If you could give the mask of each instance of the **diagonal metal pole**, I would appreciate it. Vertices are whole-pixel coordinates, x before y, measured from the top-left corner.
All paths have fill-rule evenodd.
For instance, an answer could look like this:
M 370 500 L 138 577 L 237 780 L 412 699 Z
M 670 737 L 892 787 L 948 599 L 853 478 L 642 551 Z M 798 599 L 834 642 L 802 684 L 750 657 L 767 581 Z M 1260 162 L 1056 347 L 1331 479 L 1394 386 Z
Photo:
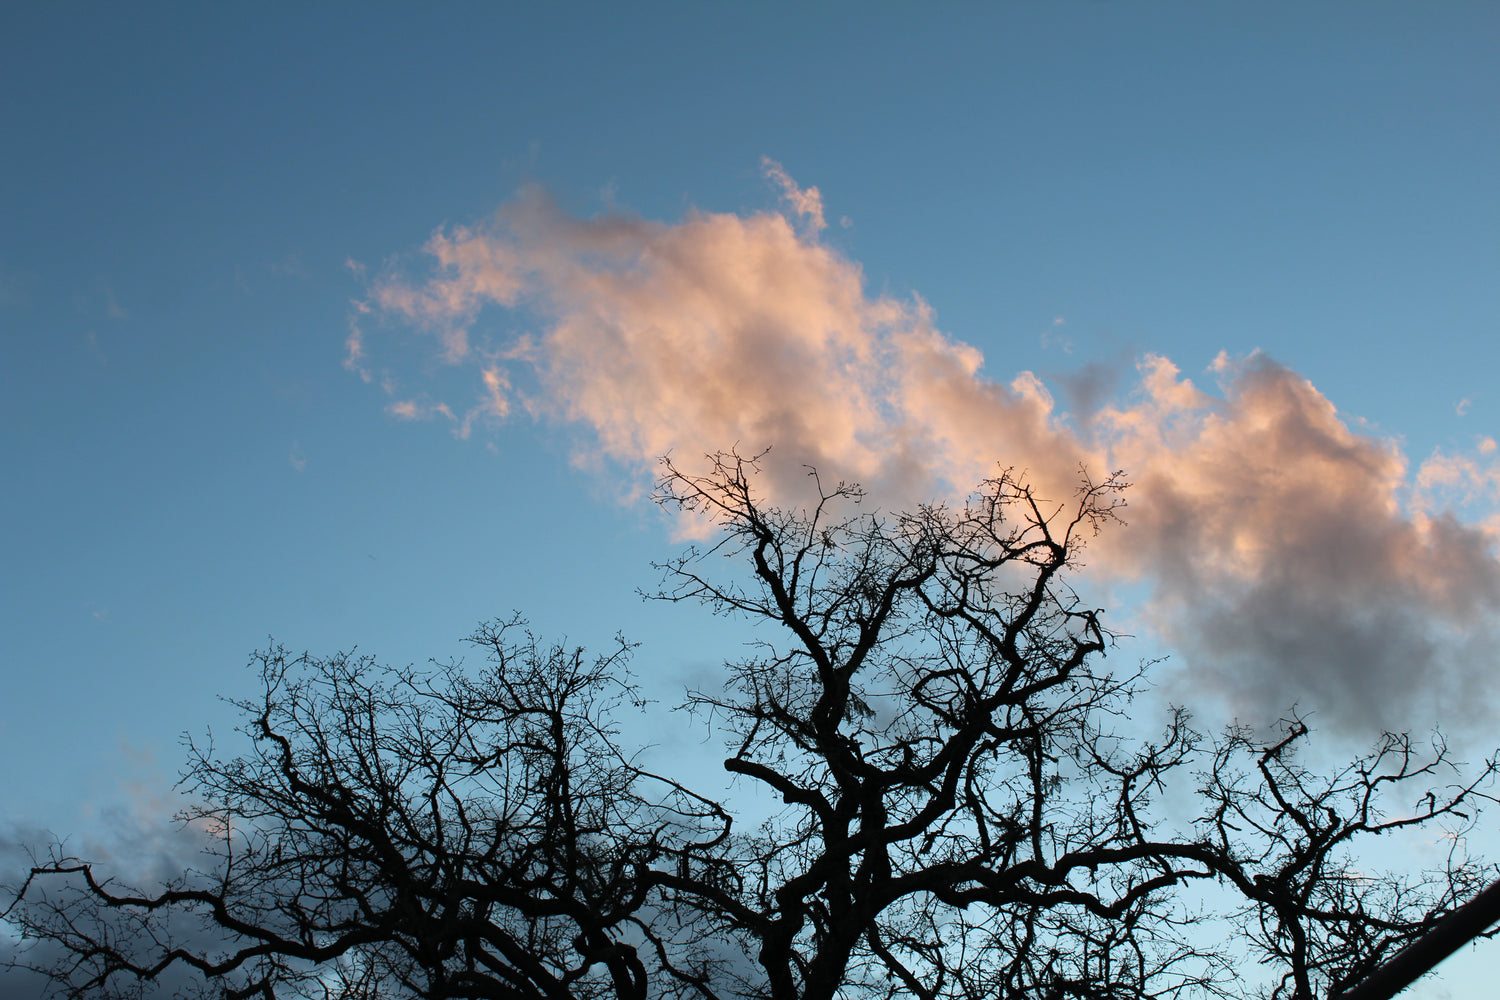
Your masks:
M 1389 1000 L 1462 946 L 1500 921 L 1500 880 L 1497 880 L 1468 903 L 1454 911 L 1437 923 L 1427 934 L 1413 942 L 1352 989 L 1337 996 L 1334 1000 Z

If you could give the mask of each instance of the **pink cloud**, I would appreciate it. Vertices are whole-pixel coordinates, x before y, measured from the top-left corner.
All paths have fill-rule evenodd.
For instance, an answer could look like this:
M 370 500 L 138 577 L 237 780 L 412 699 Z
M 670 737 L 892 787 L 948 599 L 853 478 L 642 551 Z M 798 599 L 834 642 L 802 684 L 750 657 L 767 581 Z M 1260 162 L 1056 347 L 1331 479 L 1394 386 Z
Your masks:
M 539 192 L 530 190 L 486 227 L 439 234 L 427 244 L 438 273 L 421 283 L 390 275 L 372 289 L 375 306 L 424 330 L 443 330 L 443 358 L 457 362 L 482 301 L 508 306 L 524 298 L 546 322 L 541 336 L 518 338 L 499 354 L 534 371 L 543 391 L 527 401 L 531 411 L 589 425 L 602 455 L 631 467 L 649 469 L 668 450 L 688 457 L 736 445 L 754 452 L 775 445 L 771 478 L 791 490 L 806 463 L 874 486 L 910 482 L 912 500 L 959 460 L 932 453 L 935 446 L 967 455 L 966 482 L 989 468 L 964 436 L 937 425 L 979 400 L 947 398 L 943 385 L 985 398 L 999 395 L 1031 433 L 1046 422 L 1045 400 L 976 382 L 979 353 L 934 330 L 926 304 L 865 295 L 860 267 L 792 227 L 780 213 L 742 216 L 696 212 L 672 227 L 619 215 L 579 221 L 562 216 Z M 489 414 L 502 417 L 509 409 L 490 405 Z
M 367 384 L 374 378 L 366 365 L 366 355 L 364 347 L 364 333 L 359 320 L 359 316 L 369 314 L 372 308 L 367 302 L 357 301 L 351 303 L 351 312 L 348 322 L 348 331 L 345 341 L 345 354 L 344 367 L 360 376 Z
M 420 419 L 428 414 L 426 410 L 417 400 L 400 400 L 387 405 L 387 411 L 399 419 L 408 420 Z
M 483 390 L 476 404 L 469 408 L 455 430 L 456 436 L 467 440 L 478 421 L 501 421 L 509 414 L 510 404 L 507 394 L 510 387 L 508 376 L 498 366 L 490 365 L 481 371 Z M 444 406 L 444 411 L 451 419 L 452 415 Z
M 672 225 L 614 213 L 581 220 L 562 213 L 538 190 L 527 190 L 484 225 L 439 232 L 425 246 L 433 272 L 423 278 L 392 270 L 373 284 L 369 308 L 437 337 L 441 359 L 478 364 L 482 386 L 478 403 L 453 424 L 464 437 L 476 420 L 501 421 L 519 399 L 531 414 L 588 427 L 587 453 L 646 477 L 666 452 L 682 463 L 730 447 L 750 454 L 772 446 L 763 484 L 781 502 L 802 500 L 807 464 L 830 477 L 861 481 L 887 506 L 959 494 L 1000 464 L 1023 470 L 1044 497 L 1067 499 L 1083 467 L 1098 476 L 1122 467 L 1131 481 L 1127 526 L 1103 535 L 1089 552 L 1090 572 L 1149 589 L 1145 620 L 1184 655 L 1186 679 L 1222 695 L 1248 718 L 1265 720 L 1297 701 L 1346 729 L 1447 715 L 1478 702 L 1484 674 L 1472 656 L 1472 641 L 1491 633 L 1500 607 L 1500 573 L 1485 526 L 1442 513 L 1437 487 L 1458 485 L 1493 498 L 1498 480 L 1476 459 L 1433 456 L 1413 481 L 1398 445 L 1355 430 L 1310 382 L 1260 354 L 1236 361 L 1221 353 L 1208 371 L 1215 391 L 1200 389 L 1164 356 L 1141 358 L 1129 395 L 1064 420 L 1047 386 L 1029 371 L 999 381 L 984 372 L 981 352 L 940 332 L 923 300 L 868 293 L 859 265 L 821 242 L 822 199 L 768 159 L 764 171 L 807 227 L 800 231 L 782 213 L 725 214 L 694 212 Z M 514 310 L 537 328 L 481 350 L 470 341 L 485 306 Z M 532 388 L 513 389 L 511 377 L 525 373 Z
M 800 188 L 779 163 L 764 156 L 761 162 L 763 174 L 780 188 L 783 197 L 798 215 L 805 219 L 814 232 L 820 231 L 826 227 L 821 195 L 817 187 Z M 846 217 L 840 220 L 845 229 L 853 224 Z
M 1105 569 L 1150 584 L 1154 596 L 1148 613 L 1159 630 L 1186 655 L 1190 683 L 1220 691 L 1247 714 L 1261 716 L 1297 698 L 1335 724 L 1401 726 L 1404 719 L 1452 719 L 1482 698 L 1483 676 L 1467 658 L 1467 639 L 1492 629 L 1500 602 L 1500 570 L 1487 532 L 1448 515 L 1431 518 L 1404 501 L 1410 491 L 1406 460 L 1395 443 L 1354 431 L 1309 381 L 1259 354 L 1235 363 L 1221 356 L 1212 369 L 1222 381 L 1222 399 L 1202 394 L 1163 358 L 1145 358 L 1137 394 L 1126 406 L 1100 413 L 1112 462 L 1127 469 L 1133 483 L 1128 528 L 1104 539 Z

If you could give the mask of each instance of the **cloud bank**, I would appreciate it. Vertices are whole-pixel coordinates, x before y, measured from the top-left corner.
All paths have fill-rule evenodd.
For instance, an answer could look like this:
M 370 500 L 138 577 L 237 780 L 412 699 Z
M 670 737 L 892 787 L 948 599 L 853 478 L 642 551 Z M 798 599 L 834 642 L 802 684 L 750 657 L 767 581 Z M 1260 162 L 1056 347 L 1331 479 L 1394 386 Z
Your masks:
M 429 335 L 438 359 L 478 370 L 478 391 L 468 407 L 401 395 L 388 375 L 381 379 L 397 418 L 443 417 L 464 437 L 479 420 L 502 420 L 518 406 L 534 416 L 579 424 L 590 430 L 590 454 L 646 476 L 663 453 L 685 459 L 731 447 L 750 452 L 774 448 L 763 481 L 774 497 L 794 503 L 804 495 L 803 467 L 864 484 L 887 506 L 958 494 L 1001 465 L 1023 470 L 1044 496 L 1067 499 L 1083 467 L 1097 476 L 1121 468 L 1131 482 L 1127 526 L 1108 531 L 1089 551 L 1089 572 L 1148 592 L 1143 619 L 1180 653 L 1182 679 L 1223 698 L 1248 721 L 1270 721 L 1293 703 L 1345 732 L 1469 720 L 1485 704 L 1491 666 L 1484 658 L 1500 612 L 1500 567 L 1493 548 L 1497 522 L 1447 513 L 1454 498 L 1489 511 L 1500 477 L 1492 443 L 1467 456 L 1434 455 L 1413 472 L 1396 443 L 1355 429 L 1309 381 L 1261 354 L 1218 358 L 1209 372 L 1218 393 L 1204 392 L 1163 356 L 1143 356 L 1128 392 L 1066 414 L 1039 377 L 1024 371 L 1002 382 L 984 373 L 981 352 L 941 332 L 923 300 L 870 294 L 859 266 L 823 242 L 823 198 L 767 159 L 762 168 L 791 211 L 742 214 L 695 212 L 672 224 L 612 213 L 582 220 L 562 212 L 538 189 L 527 189 L 483 225 L 438 230 L 423 247 L 431 266 L 423 276 L 393 267 L 375 279 L 352 319 L 347 365 L 373 381 L 367 326 L 373 321 Z M 494 306 L 525 318 L 536 329 L 498 341 L 475 332 L 481 312 Z M 1100 382 L 1096 374 L 1080 370 L 1079 384 Z

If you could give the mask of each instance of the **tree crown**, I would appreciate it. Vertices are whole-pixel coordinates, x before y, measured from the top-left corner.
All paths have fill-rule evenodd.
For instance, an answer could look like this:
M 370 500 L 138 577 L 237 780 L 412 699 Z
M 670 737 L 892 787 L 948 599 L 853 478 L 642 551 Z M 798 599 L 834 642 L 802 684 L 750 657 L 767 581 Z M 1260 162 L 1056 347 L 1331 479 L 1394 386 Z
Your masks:
M 1343 992 L 1491 879 L 1492 870 L 1455 849 L 1442 870 L 1415 877 L 1373 876 L 1355 863 L 1366 837 L 1409 827 L 1465 828 L 1496 769 L 1493 759 L 1465 777 L 1440 740 L 1427 749 L 1398 734 L 1330 777 L 1299 763 L 1308 728 L 1295 718 L 1270 738 L 1239 726 L 1209 740 L 1177 708 L 1156 737 L 1140 739 L 1129 716 L 1145 667 L 1113 674 L 1102 663 L 1115 638 L 1068 583 L 1086 540 L 1118 517 L 1124 482 L 1082 478 L 1072 498 L 1045 499 L 1011 470 L 996 474 L 964 502 L 887 515 L 862 509 L 859 488 L 809 476 L 815 497 L 801 510 L 764 505 L 754 489 L 755 460 L 724 454 L 699 476 L 665 463 L 657 502 L 718 525 L 718 540 L 665 563 L 661 600 L 699 602 L 760 624 L 761 644 L 726 668 L 723 687 L 688 693 L 726 743 L 725 770 L 770 792 L 780 807 L 754 830 L 736 828 L 734 806 L 645 767 L 622 743 L 616 713 L 643 706 L 628 676 L 629 643 L 598 656 L 538 640 L 518 617 L 483 625 L 471 638 L 486 662 L 391 670 L 364 656 L 294 657 L 279 646 L 255 655 L 262 695 L 240 703 L 251 750 L 233 758 L 191 743 L 185 781 L 198 803 L 182 817 L 207 833 L 206 864 L 150 891 L 123 886 L 55 846 L 17 887 L 6 917 L 35 945 L 19 957 L 70 997 L 144 995 L 159 987 L 226 997 L 768 998 L 1155 998 L 1260 995 L 1305 1000 Z M 1233 939 L 1223 945 L 1194 930 L 1212 903 Z M 1198 815 L 1174 819 L 1163 804 L 1169 790 L 1193 792 Z M 1238 981 L 1248 955 L 1271 973 L 1254 988 Z M 748 568 L 738 579 L 714 572 L 718 555 Z

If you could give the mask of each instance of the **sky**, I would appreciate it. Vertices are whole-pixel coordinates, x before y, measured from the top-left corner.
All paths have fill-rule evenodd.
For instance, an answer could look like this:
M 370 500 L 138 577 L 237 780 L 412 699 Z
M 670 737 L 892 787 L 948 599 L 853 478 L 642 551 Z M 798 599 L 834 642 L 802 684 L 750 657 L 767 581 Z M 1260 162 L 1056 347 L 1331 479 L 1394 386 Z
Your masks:
M 659 562 L 702 527 L 665 519 L 648 501 L 657 458 L 771 447 L 763 486 L 784 503 L 806 496 L 802 465 L 865 483 L 886 508 L 960 494 L 998 465 L 1017 468 L 1050 497 L 1119 468 L 1132 484 L 1125 521 L 1091 544 L 1079 586 L 1108 610 L 1127 660 L 1164 655 L 1162 695 L 1201 706 L 1205 717 L 1272 721 L 1294 704 L 1338 746 L 1360 747 L 1378 729 L 1444 727 L 1477 755 L 1494 745 L 1500 605 L 1500 395 L 1500 8 L 1490 3 L 1014 4 L 307 5 L 6 5 L 0 25 L 0 421 L 6 488 L 0 492 L 0 826 L 6 865 L 43 830 L 122 857 L 170 812 L 183 732 L 230 735 L 237 716 L 221 699 L 253 692 L 247 655 L 272 640 L 321 653 L 355 647 L 397 664 L 460 656 L 475 622 L 523 611 L 544 635 L 602 647 L 620 629 L 639 642 L 640 680 L 665 701 L 734 652 L 740 635 L 700 609 L 641 602 Z M 1467 996 L 1459 970 L 1426 995 Z

